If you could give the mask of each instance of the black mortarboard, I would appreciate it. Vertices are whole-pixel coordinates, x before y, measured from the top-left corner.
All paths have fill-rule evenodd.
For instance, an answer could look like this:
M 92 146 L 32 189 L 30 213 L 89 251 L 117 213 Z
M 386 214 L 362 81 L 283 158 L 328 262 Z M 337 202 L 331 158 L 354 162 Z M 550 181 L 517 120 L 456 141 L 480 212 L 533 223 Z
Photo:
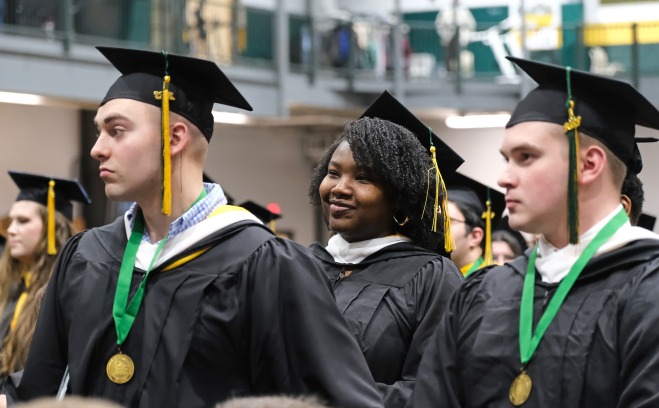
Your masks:
M 172 54 L 112 47 L 96 47 L 122 74 L 109 89 L 101 104 L 117 98 L 130 99 L 157 106 L 161 109 L 162 200 L 162 214 L 171 215 L 172 192 L 171 187 L 171 165 L 169 125 L 170 121 L 170 110 L 185 117 L 198 127 L 207 140 L 211 140 L 214 124 L 212 112 L 214 102 L 249 110 L 253 110 L 249 104 L 214 62 L 205 60 Z
M 422 122 L 393 96 L 388 91 L 384 91 L 372 105 L 363 113 L 361 117 L 365 117 L 378 118 L 392 122 L 407 129 L 415 135 L 426 150 L 430 149 L 431 140 L 436 149 L 437 163 L 443 177 L 447 177 L 456 171 L 465 160 L 445 143 L 427 126 Z
M 538 87 L 533 90 L 516 106 L 506 127 L 511 127 L 521 122 L 542 121 L 563 125 L 569 144 L 568 195 L 568 238 L 570 245 L 579 241 L 579 216 L 577 158 L 578 144 L 578 133 L 582 132 L 600 141 L 627 166 L 628 171 L 638 174 L 642 169 L 642 160 L 634 138 L 636 124 L 659 130 L 659 111 L 630 84 L 608 77 L 564 67 L 511 57 L 507 57 L 538 83 Z
M 505 209 L 505 198 L 504 194 L 477 181 L 458 172 L 445 178 L 448 194 L 449 201 L 464 203 L 468 205 L 475 210 L 482 213 L 486 210 L 486 202 L 489 198 L 491 202 L 491 210 L 494 212 L 493 225 L 497 225 L 502 216 L 502 214 Z
M 15 201 L 22 201 L 24 200 L 36 202 L 47 207 L 48 218 L 47 227 L 47 249 L 49 254 L 53 255 L 57 253 L 55 238 L 55 217 L 54 212 L 58 211 L 69 219 L 72 219 L 73 208 L 71 201 L 78 201 L 83 203 L 90 204 L 91 202 L 85 190 L 79 181 L 75 180 L 62 179 L 40 175 L 11 171 L 7 172 L 20 190 L 18 195 Z
M 169 91 L 174 94 L 174 99 L 170 99 L 170 110 L 185 117 L 198 127 L 209 141 L 212 135 L 214 124 L 212 112 L 214 102 L 251 111 L 252 107 L 214 62 L 195 58 L 158 52 L 98 46 L 97 49 L 123 74 L 109 89 L 101 105 L 112 99 L 121 98 L 132 99 L 156 106 L 161 108 L 161 100 L 154 97 L 154 91 L 163 91 L 163 79 L 166 73 L 170 76 Z
M 478 217 L 483 217 L 483 222 L 485 235 L 484 252 L 484 266 L 491 265 L 492 261 L 491 233 L 494 226 L 498 224 L 503 212 L 505 208 L 505 198 L 504 194 L 460 173 L 456 172 L 445 179 L 447 187 L 448 200 L 458 204 L 458 206 L 468 211 L 476 212 Z M 489 209 L 487 205 L 489 200 Z
M 281 214 L 277 214 L 271 211 L 267 208 L 260 205 L 252 201 L 247 201 L 239 205 L 239 206 L 244 208 L 250 212 L 254 215 L 260 220 L 264 223 L 267 224 L 280 218 L 281 218 Z
M 440 190 L 445 198 L 446 194 L 443 178 L 453 174 L 465 160 L 439 138 L 429 127 L 424 124 L 402 104 L 388 92 L 384 91 L 370 107 L 363 113 L 361 117 L 377 118 L 388 121 L 407 129 L 414 134 L 424 148 L 429 151 L 435 168 L 438 185 L 435 197 L 439 196 Z M 448 216 L 444 216 L 444 237 L 445 251 L 450 253 L 453 248 L 453 240 L 450 234 L 450 222 Z M 439 202 L 435 199 L 435 214 L 449 214 L 446 199 Z M 436 221 L 433 221 L 433 231 L 437 231 Z
M 84 188 L 78 180 L 72 180 L 62 179 L 27 173 L 12 171 L 7 171 L 19 189 L 19 193 L 15 201 L 29 200 L 48 206 L 49 185 L 51 181 L 54 181 L 55 205 L 55 209 L 70 219 L 72 219 L 72 205 L 71 201 L 78 201 L 83 203 L 90 204 L 91 202 Z
M 639 219 L 637 223 L 637 226 L 642 227 L 648 230 L 653 231 L 656 220 L 656 217 L 645 213 L 641 213 L 639 217 Z
M 637 174 L 641 171 L 642 163 L 635 147 L 635 124 L 659 130 L 659 110 L 630 84 L 613 78 L 583 71 L 570 69 L 570 85 L 575 115 L 582 117 L 579 130 L 603 143 L 632 171 Z M 522 122 L 533 121 L 543 121 L 562 125 L 569 119 L 566 104 L 568 97 L 567 72 L 565 67 L 511 57 L 507 57 L 538 83 L 538 87 L 531 91 L 516 107 L 506 128 Z

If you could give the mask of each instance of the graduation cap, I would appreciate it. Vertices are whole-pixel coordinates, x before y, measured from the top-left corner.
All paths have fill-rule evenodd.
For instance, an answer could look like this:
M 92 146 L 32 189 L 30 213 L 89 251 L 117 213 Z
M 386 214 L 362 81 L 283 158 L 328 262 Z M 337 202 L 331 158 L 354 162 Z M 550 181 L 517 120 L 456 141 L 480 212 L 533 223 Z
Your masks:
M 271 230 L 275 231 L 275 227 L 274 223 L 277 219 L 281 218 L 281 214 L 273 212 L 269 209 L 258 204 L 252 201 L 246 201 L 239 205 L 249 211 L 265 224 L 269 226 Z
M 646 213 L 641 213 L 638 220 L 637 225 L 638 226 L 646 229 L 652 231 L 654 230 L 655 223 L 656 221 L 656 217 Z
M 578 212 L 576 163 L 575 159 L 578 146 L 578 132 L 581 131 L 601 142 L 627 166 L 628 170 L 638 174 L 642 168 L 642 162 L 634 137 L 636 125 L 659 129 L 659 111 L 629 83 L 579 70 L 512 57 L 507 57 L 538 83 L 538 87 L 533 90 L 517 105 L 506 127 L 511 127 L 519 123 L 530 121 L 542 121 L 564 125 L 570 144 L 570 177 L 568 189 L 568 226 L 570 243 L 576 243 L 578 239 Z
M 482 218 L 485 232 L 484 259 L 483 266 L 487 266 L 493 264 L 491 239 L 492 225 L 498 225 L 499 222 L 505 209 L 505 198 L 504 194 L 460 173 L 456 172 L 445 179 L 448 193 L 448 200 L 457 204 L 466 211 L 474 212 L 478 217 Z
M 162 213 L 169 216 L 171 212 L 171 159 L 169 151 L 169 114 L 170 110 L 186 118 L 198 127 L 207 140 L 211 140 L 214 124 L 212 112 L 214 102 L 251 111 L 251 106 L 214 62 L 210 61 L 167 53 L 100 46 L 96 48 L 123 74 L 112 85 L 103 99 L 101 105 L 113 99 L 131 99 L 159 107 L 162 111 L 162 156 L 163 162 Z
M 233 84 L 214 62 L 180 55 L 132 49 L 96 46 L 96 47 L 122 75 L 110 88 L 102 101 L 101 106 L 110 100 L 120 98 L 131 99 L 161 107 L 163 99 L 154 96 L 154 91 L 163 91 L 163 79 L 166 74 L 170 77 L 169 90 L 173 97 L 168 99 L 170 110 L 185 117 L 197 126 L 209 141 L 211 137 L 214 124 L 212 113 L 214 103 L 235 107 L 250 111 L 254 110 Z
M 415 135 L 423 147 L 427 149 L 431 155 L 436 175 L 437 184 L 435 188 L 435 214 L 439 213 L 438 209 L 441 204 L 441 212 L 444 216 L 444 233 L 445 251 L 450 252 L 453 248 L 453 241 L 450 235 L 450 222 L 447 208 L 446 199 L 439 203 L 440 193 L 447 197 L 443 178 L 454 173 L 465 160 L 460 156 L 437 136 L 429 127 L 424 124 L 389 92 L 384 91 L 370 107 L 362 114 L 361 118 L 367 117 L 383 119 L 405 128 Z M 435 224 L 432 231 L 437 231 Z
M 15 202 L 24 200 L 36 202 L 47 207 L 48 211 L 48 235 L 48 253 L 52 255 L 56 254 L 57 250 L 55 244 L 55 211 L 59 211 L 70 220 L 72 219 L 73 207 L 71 201 L 78 201 L 83 203 L 90 204 L 91 202 L 84 188 L 80 182 L 76 180 L 63 179 L 34 174 L 12 171 L 8 171 L 9 175 L 20 190 Z

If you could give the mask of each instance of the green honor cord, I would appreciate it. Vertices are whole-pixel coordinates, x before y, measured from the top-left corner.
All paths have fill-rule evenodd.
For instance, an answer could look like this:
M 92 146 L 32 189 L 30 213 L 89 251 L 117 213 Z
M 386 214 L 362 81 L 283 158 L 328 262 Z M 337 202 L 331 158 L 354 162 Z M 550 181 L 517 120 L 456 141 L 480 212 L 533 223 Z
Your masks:
M 586 247 L 572 267 L 567 275 L 560 283 L 555 293 L 541 317 L 534 333 L 532 335 L 533 306 L 535 275 L 535 264 L 537 253 L 537 245 L 533 250 L 530 256 L 525 277 L 520 308 L 520 315 L 519 338 L 522 369 L 529 363 L 545 332 L 558 312 L 561 306 L 580 274 L 597 250 L 623 226 L 630 219 L 622 208 L 602 229 Z
M 124 342 L 130 331 L 142 301 L 146 282 L 155 262 L 168 238 L 164 237 L 160 242 L 145 274 L 130 303 L 128 303 L 128 298 L 130 290 L 130 285 L 136 260 L 137 253 L 141 243 L 144 231 L 144 220 L 141 210 L 138 210 L 135 215 L 135 221 L 123 257 L 118 279 L 113 306 L 113 315 L 117 337 L 117 345 L 120 346 Z M 202 192 L 192 204 L 190 208 L 202 199 L 207 195 L 205 188 L 202 188 Z

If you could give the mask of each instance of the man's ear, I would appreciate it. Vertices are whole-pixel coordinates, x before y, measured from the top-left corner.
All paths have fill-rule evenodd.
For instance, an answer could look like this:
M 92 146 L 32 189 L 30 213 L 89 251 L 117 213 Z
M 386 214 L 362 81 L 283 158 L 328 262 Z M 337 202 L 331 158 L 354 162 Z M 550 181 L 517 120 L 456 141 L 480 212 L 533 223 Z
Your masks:
M 595 145 L 590 145 L 581 150 L 580 174 L 579 177 L 580 183 L 587 184 L 598 177 L 606 169 L 607 159 L 605 151 L 599 146 Z
M 469 241 L 471 247 L 480 246 L 481 243 L 484 238 L 484 231 L 482 228 L 478 227 L 473 227 L 469 235 L 470 236 L 470 240 Z
M 623 194 L 620 195 L 621 203 L 623 206 L 629 218 L 632 208 L 632 204 L 631 200 L 627 195 Z
M 172 156 L 178 155 L 185 147 L 189 143 L 191 135 L 188 126 L 184 123 L 179 121 L 173 123 L 170 128 L 170 151 Z

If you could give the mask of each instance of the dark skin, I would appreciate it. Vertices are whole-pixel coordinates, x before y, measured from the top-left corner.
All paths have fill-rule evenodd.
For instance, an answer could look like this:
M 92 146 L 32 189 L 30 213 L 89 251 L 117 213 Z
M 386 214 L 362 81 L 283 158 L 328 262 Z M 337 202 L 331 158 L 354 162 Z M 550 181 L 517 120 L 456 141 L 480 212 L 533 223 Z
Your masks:
M 330 228 L 348 242 L 356 242 L 393 235 L 394 231 L 393 218 L 395 207 L 388 198 L 385 191 L 372 175 L 355 163 L 350 146 L 347 141 L 343 141 L 335 151 L 330 160 L 326 174 L 320 185 L 319 190 L 323 211 Z

